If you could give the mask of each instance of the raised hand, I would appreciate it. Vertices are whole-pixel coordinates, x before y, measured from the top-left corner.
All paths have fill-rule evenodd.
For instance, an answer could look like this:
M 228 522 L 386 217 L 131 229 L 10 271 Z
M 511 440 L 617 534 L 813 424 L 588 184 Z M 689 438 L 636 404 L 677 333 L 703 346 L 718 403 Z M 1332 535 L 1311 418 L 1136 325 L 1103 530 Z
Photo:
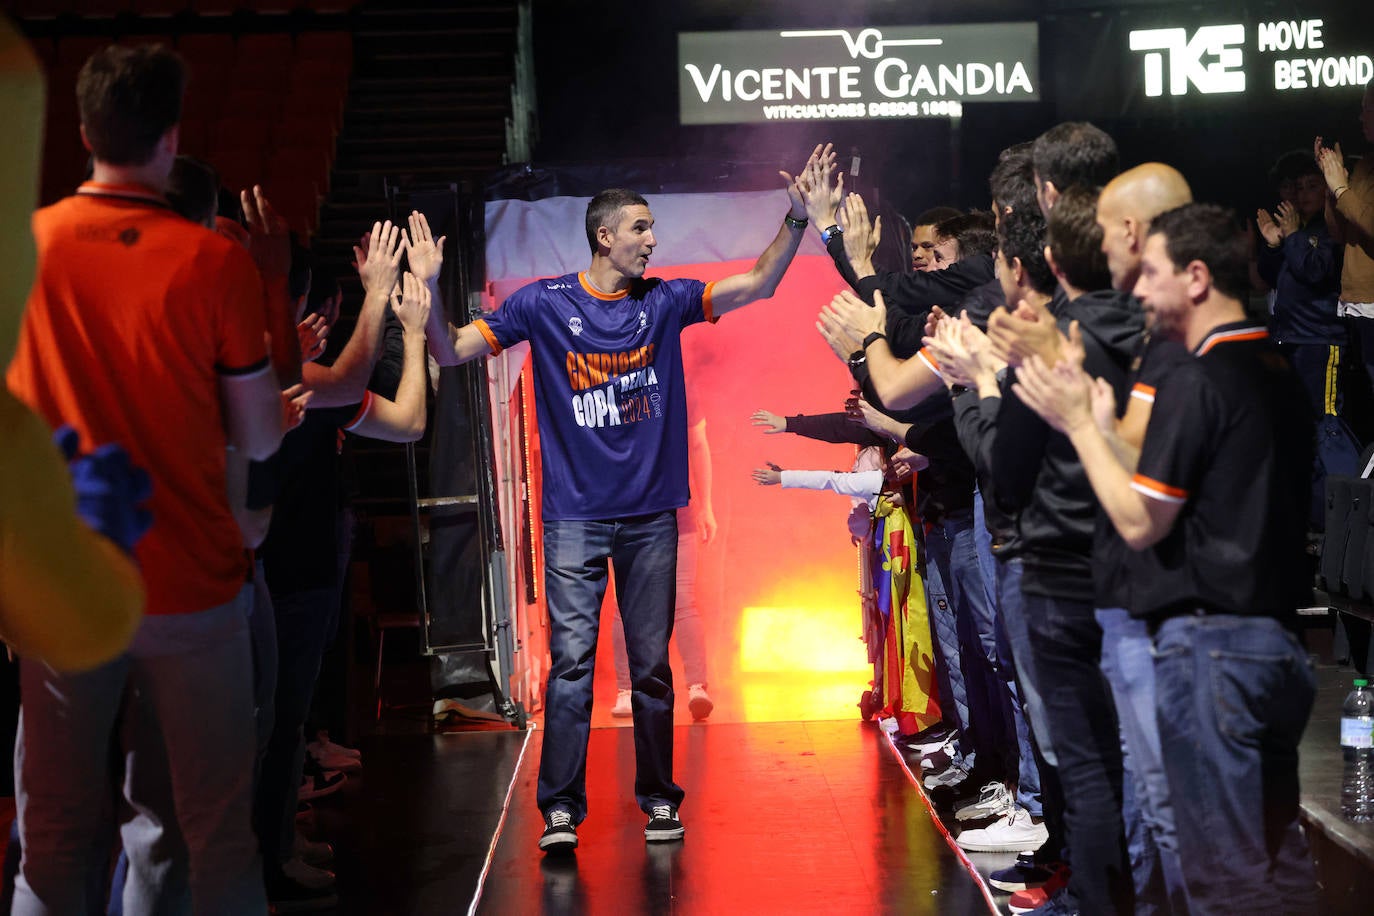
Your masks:
M 313 362 L 323 354 L 327 345 L 327 338 L 330 326 L 324 315 L 316 314 L 299 322 L 297 326 L 297 331 L 302 362 Z
M 391 307 L 407 332 L 423 331 L 431 310 L 431 296 L 428 286 L 410 271 L 403 274 L 401 289 L 392 291 Z
M 1279 226 L 1269 212 L 1260 207 L 1256 214 L 1256 227 L 1267 244 L 1271 247 L 1278 247 L 1282 242 L 1284 235 Z
M 353 248 L 356 266 L 364 289 L 369 295 L 380 294 L 389 296 L 397 284 L 401 258 L 405 250 L 401 243 L 401 230 L 389 221 L 376 222 L 365 242 Z
M 437 241 L 433 237 L 427 219 L 423 213 L 413 210 L 408 217 L 408 234 L 403 230 L 403 241 L 408 266 L 411 273 L 423 283 L 428 283 L 438 277 L 441 271 L 443 262 L 443 247 L 447 236 L 440 237 Z
M 1339 142 L 1331 150 L 1323 146 L 1321 137 L 1317 137 L 1314 143 L 1314 156 L 1326 182 L 1330 193 L 1334 194 L 1338 191 L 1348 186 L 1348 173 L 1344 164 L 1344 158 Z
M 840 222 L 839 210 L 844 200 L 844 173 L 835 171 L 836 159 L 831 153 L 808 162 L 809 177 L 806 200 L 808 217 L 819 231 Z
M 263 277 L 284 277 L 289 273 L 291 264 L 290 231 L 287 222 L 272 206 L 259 185 L 254 185 L 251 190 L 245 189 L 240 191 L 240 201 L 249 235 L 248 248 Z
M 881 240 L 881 216 L 871 222 L 864 200 L 858 193 L 850 193 L 845 199 L 843 212 L 844 240 L 846 254 L 856 272 L 861 274 L 873 272 L 872 257 Z
M 810 185 L 807 175 L 814 163 L 834 156 L 832 144 L 818 145 L 813 150 L 807 161 L 795 177 L 783 170 L 779 170 L 778 175 L 783 178 L 791 206 L 788 214 L 795 219 L 807 219 L 807 207 L 802 184 Z
M 780 484 L 782 469 L 777 465 L 771 462 L 765 462 L 766 467 L 755 469 L 752 473 L 752 477 L 761 485 L 768 486 Z
M 759 408 L 750 418 L 752 426 L 764 428 L 765 434 L 772 435 L 786 432 L 786 419 L 781 416 Z
M 1281 201 L 1278 207 L 1278 227 L 1283 237 L 1297 232 L 1300 226 L 1300 216 L 1295 206 L 1287 201 Z

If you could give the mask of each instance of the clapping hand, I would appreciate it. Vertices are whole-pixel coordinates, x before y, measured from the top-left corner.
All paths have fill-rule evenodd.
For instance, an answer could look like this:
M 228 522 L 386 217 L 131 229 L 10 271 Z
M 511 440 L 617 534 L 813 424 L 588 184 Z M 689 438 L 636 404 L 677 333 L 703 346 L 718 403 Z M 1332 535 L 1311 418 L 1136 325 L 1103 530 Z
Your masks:
M 884 333 L 886 325 L 886 308 L 881 292 L 875 291 L 874 296 L 875 304 L 870 306 L 849 290 L 841 290 L 821 312 L 816 327 L 838 358 L 844 361 L 861 348 L 863 339 L 873 333 Z

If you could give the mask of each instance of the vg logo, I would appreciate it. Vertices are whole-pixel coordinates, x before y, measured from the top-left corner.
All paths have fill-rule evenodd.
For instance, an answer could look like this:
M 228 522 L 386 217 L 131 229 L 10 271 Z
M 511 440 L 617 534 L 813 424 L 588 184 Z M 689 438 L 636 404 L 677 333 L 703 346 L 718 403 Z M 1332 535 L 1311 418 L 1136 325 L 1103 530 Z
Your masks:
M 1175 96 L 1188 94 L 1190 84 L 1198 93 L 1211 94 L 1245 92 L 1246 76 L 1242 68 L 1245 27 L 1242 23 L 1200 27 L 1190 36 L 1184 28 L 1168 28 L 1131 31 L 1129 35 L 1130 51 L 1144 51 L 1145 94 L 1151 98 L 1165 94 L 1164 59 L 1168 58 L 1168 93 Z

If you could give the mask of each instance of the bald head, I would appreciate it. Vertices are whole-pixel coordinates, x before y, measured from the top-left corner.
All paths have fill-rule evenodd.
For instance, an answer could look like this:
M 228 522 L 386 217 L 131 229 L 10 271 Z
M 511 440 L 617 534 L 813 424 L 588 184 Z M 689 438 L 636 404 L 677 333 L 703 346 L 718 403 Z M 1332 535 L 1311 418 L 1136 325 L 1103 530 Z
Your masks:
M 1182 174 L 1172 167 L 1161 163 L 1146 163 L 1122 173 L 1104 187 L 1098 202 L 1097 220 L 1103 231 L 1103 250 L 1106 255 L 1114 289 L 1130 291 L 1134 286 L 1139 274 L 1141 254 L 1150 221 L 1159 214 L 1192 201 L 1191 191 Z

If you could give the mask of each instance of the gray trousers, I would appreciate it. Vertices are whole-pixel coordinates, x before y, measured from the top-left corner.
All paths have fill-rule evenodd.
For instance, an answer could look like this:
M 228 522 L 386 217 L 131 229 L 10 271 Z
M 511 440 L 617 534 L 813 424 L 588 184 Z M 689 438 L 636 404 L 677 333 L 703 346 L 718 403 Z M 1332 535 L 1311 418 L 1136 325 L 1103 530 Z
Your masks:
M 261 867 L 251 822 L 255 748 L 253 669 L 247 617 L 253 590 L 248 585 L 231 602 L 202 612 L 145 617 L 127 653 L 89 673 L 59 674 L 41 663 L 21 661 L 23 707 L 15 758 L 17 804 L 23 855 L 12 911 L 15 916 L 88 913 L 104 903 L 86 899 L 87 888 L 104 886 L 110 858 L 112 799 L 123 794 L 121 837 L 130 865 L 123 893 L 124 912 L 142 914 L 261 914 L 267 912 Z M 123 791 L 114 785 L 112 753 L 123 754 Z

